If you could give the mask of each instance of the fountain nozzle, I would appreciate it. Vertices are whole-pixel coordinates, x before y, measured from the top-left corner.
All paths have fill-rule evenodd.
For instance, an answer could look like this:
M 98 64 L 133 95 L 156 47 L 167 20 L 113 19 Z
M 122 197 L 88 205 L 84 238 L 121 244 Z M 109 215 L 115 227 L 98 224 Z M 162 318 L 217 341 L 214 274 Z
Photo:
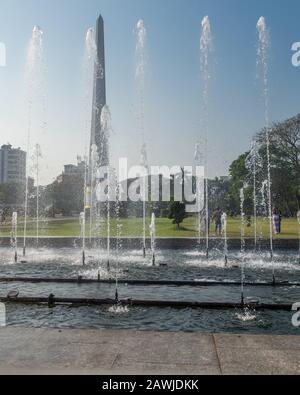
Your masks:
M 83 251 L 82 254 L 82 261 L 84 267 L 85 265 L 86 258 L 85 255 L 85 251 Z

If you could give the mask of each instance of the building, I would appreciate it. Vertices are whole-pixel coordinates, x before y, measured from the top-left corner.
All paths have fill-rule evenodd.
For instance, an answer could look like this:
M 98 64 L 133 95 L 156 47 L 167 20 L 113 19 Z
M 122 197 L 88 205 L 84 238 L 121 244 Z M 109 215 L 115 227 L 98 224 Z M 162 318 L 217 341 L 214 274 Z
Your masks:
M 85 172 L 87 171 L 86 167 L 86 163 L 79 155 L 77 158 L 77 165 L 72 164 L 68 164 L 64 165 L 64 170 L 62 174 L 57 177 L 56 182 L 61 183 L 68 179 L 68 180 L 73 179 L 80 179 L 84 180 L 85 176 Z
M 86 162 L 81 159 L 81 157 L 78 157 L 77 160 L 77 165 L 70 164 L 64 165 L 64 172 L 63 174 L 67 176 L 79 175 L 83 177 L 84 177 L 86 169 Z
M 104 27 L 104 22 L 102 17 L 100 14 L 96 24 L 96 38 L 95 38 L 97 50 L 97 56 L 95 64 L 94 77 L 93 107 L 92 112 L 92 119 L 91 136 L 90 145 L 96 145 L 98 150 L 99 162 L 99 166 L 106 166 L 109 164 L 108 147 L 108 143 L 107 138 L 101 127 L 101 113 L 106 104 L 106 84 L 105 61 Z
M 26 179 L 26 153 L 19 148 L 15 149 L 9 144 L 2 146 L 0 150 L 0 184 L 7 183 L 24 183 L 25 185 Z

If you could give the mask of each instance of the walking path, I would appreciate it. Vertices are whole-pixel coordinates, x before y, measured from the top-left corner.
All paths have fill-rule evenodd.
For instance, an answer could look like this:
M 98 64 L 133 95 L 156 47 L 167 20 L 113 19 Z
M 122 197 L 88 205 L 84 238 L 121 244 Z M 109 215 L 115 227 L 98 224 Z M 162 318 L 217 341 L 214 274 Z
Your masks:
M 260 336 L 248 335 L 179 333 L 163 332 L 152 332 L 122 331 L 36 329 L 30 328 L 8 327 L 0 329 L 0 374 L 109 374 L 113 375 L 124 374 L 192 374 L 300 374 L 300 336 Z

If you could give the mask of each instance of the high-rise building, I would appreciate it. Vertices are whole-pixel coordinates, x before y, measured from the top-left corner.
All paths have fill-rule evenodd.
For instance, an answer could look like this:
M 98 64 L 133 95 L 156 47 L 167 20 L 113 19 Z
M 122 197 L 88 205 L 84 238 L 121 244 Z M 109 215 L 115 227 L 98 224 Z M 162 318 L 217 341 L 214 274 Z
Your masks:
M 94 77 L 93 105 L 92 114 L 91 145 L 96 145 L 98 150 L 99 162 L 99 166 L 105 166 L 109 164 L 107 135 L 103 131 L 101 127 L 101 114 L 103 109 L 106 104 L 106 86 L 105 63 L 105 55 L 104 32 L 104 22 L 102 16 L 100 15 L 97 20 L 96 27 L 96 35 L 95 39 L 96 43 L 97 53 L 95 64 Z
M 15 149 L 9 144 L 2 146 L 0 150 L 0 184 L 7 183 L 25 183 L 26 179 L 26 153 L 19 148 Z

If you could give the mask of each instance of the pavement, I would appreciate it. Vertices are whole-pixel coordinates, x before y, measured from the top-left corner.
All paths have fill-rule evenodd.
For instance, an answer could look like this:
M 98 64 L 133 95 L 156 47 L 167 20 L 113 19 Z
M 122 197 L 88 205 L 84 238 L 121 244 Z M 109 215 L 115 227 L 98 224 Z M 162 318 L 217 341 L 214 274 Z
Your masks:
M 226 334 L 204 334 L 190 333 L 121 331 L 101 330 L 73 330 L 40 329 L 13 327 L 0 328 L 0 374 L 22 374 L 26 375 L 31 374 L 99 375 L 142 374 L 149 375 L 153 374 L 180 375 L 187 374 L 191 375 L 270 374 L 286 374 L 291 375 L 300 373 L 300 336 L 265 336 Z

